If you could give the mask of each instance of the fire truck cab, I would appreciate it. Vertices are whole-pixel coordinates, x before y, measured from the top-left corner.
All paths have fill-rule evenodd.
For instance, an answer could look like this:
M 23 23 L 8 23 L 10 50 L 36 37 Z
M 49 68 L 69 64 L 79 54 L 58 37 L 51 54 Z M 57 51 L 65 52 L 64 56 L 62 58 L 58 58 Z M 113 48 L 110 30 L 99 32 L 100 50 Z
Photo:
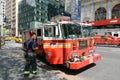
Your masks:
M 96 61 L 101 59 L 101 55 L 99 54 L 95 54 L 94 45 L 94 41 L 92 37 L 92 28 L 90 24 L 78 23 L 76 23 L 68 21 L 64 21 L 62 22 L 54 23 L 52 22 L 40 25 L 39 28 L 32 30 L 24 31 L 23 34 L 23 41 L 24 41 L 30 38 L 30 34 L 31 32 L 35 32 L 37 35 L 37 43 L 36 43 L 39 48 L 36 52 L 40 55 L 42 55 L 46 60 L 49 64 L 58 64 L 65 65 L 67 68 L 76 70 L 88 65 L 92 63 L 96 62 Z

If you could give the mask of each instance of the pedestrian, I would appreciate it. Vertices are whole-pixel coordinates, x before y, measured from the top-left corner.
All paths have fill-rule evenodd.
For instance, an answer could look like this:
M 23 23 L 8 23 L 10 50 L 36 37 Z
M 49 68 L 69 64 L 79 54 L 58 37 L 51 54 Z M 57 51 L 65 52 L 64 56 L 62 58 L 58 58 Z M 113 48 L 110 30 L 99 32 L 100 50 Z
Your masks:
M 27 76 L 31 73 L 30 72 L 33 74 L 37 74 L 37 68 L 36 57 L 35 50 L 39 49 L 38 48 L 37 46 L 36 48 L 36 33 L 32 33 L 32 35 L 30 39 L 26 41 L 26 45 L 27 49 L 25 56 L 26 62 L 24 70 L 24 75 L 28 75 Z

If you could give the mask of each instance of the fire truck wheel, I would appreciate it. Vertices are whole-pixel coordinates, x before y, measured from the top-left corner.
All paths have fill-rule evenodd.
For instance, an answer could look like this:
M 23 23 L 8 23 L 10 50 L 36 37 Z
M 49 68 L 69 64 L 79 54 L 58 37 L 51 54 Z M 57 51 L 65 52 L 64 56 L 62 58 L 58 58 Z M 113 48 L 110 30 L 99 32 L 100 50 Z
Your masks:
M 120 47 L 120 44 L 116 45 L 119 47 Z

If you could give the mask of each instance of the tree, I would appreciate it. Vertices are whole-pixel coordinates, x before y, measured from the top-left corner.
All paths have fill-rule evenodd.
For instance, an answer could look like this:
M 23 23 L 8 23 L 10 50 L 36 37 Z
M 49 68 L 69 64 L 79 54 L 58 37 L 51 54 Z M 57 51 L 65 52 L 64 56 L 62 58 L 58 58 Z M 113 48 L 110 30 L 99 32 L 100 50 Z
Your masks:
M 6 27 L 5 29 L 4 27 L 2 31 L 4 37 L 7 33 Z

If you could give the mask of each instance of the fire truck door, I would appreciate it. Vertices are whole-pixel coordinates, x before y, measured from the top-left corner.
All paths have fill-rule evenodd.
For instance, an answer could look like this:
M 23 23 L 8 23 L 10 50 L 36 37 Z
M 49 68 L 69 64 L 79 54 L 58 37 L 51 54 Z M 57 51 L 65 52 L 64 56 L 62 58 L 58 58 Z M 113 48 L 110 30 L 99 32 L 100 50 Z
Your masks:
M 61 29 L 57 27 L 59 26 L 53 25 L 48 25 L 44 27 L 44 48 L 46 55 L 47 61 L 51 64 L 63 64 L 63 40 L 60 39 L 60 30 L 58 29 Z
M 38 54 L 42 55 L 43 49 L 43 34 L 42 30 L 43 32 L 42 28 L 37 29 L 37 33 L 36 31 L 37 35 L 37 44 L 38 48 L 37 53 L 40 53 Z

